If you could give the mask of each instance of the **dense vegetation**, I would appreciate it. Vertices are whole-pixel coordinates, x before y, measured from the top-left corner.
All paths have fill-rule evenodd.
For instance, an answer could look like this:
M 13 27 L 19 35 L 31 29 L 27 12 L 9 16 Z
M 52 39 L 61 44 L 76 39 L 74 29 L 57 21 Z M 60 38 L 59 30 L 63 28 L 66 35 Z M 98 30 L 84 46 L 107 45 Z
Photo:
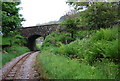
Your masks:
M 22 36 L 18 34 L 16 35 L 15 35 L 4 37 L 2 39 L 2 44 L 5 45 L 9 45 L 9 47 L 3 48 L 2 51 L 3 52 L 2 55 L 2 65 L 4 65 L 8 62 L 12 60 L 12 59 L 25 53 L 31 51 L 26 47 L 24 45 L 26 42 Z
M 116 2 L 114 3 L 102 3 L 104 2 L 96 3 L 91 3 L 85 2 L 81 3 L 71 2 L 67 2 L 71 5 L 75 5 L 74 6 L 76 10 L 77 8 L 78 12 L 70 14 L 61 22 L 61 26 L 66 28 L 66 32 L 55 32 L 47 36 L 44 41 L 42 46 L 37 45 L 41 52 L 42 53 L 37 56 L 37 67 L 43 77 L 53 79 L 120 79 L 120 55 L 119 53 L 120 47 L 118 43 L 120 40 L 119 34 L 120 34 L 119 25 L 115 25 L 111 26 L 114 22 L 118 22 L 120 17 L 118 9 L 120 4 Z M 2 44 L 5 45 L 9 45 L 9 47 L 3 49 L 2 59 L 3 65 L 11 60 L 16 57 L 24 53 L 29 51 L 29 49 L 23 46 L 25 42 L 24 38 L 14 31 L 16 28 L 20 27 L 23 20 L 18 13 L 19 9 L 19 8 L 15 7 L 21 3 L 3 3 L 3 8 L 2 12 L 3 18 L 3 32 L 2 30 L 3 35 Z M 86 28 L 90 30 L 77 30 L 79 29 L 77 28 L 81 26 Z M 87 9 L 81 12 L 78 11 L 85 5 Z M 91 30 L 93 29 L 98 29 L 96 30 Z
M 7 2 L 0 2 L 1 5 L 2 3 L 2 11 L 0 9 L 1 14 L 0 12 L 0 15 L 2 15 L 2 32 L 0 31 L 1 32 L 0 35 L 1 37 L 0 38 L 2 38 L 1 41 L 2 39 L 2 44 L 0 41 L 0 45 L 4 45 L 2 50 L 1 48 L 0 51 L 1 52 L 3 53 L 0 53 L 2 59 L 0 59 L 0 62 L 3 62 L 1 63 L 3 64 L 0 63 L 0 67 L 1 66 L 5 65 L 6 63 L 10 61 L 14 58 L 21 55 L 22 54 L 27 53 L 25 52 L 31 51 L 26 47 L 24 45 L 26 42 L 22 36 L 17 33 L 16 29 L 20 27 L 22 27 L 21 22 L 25 19 L 23 19 L 21 14 L 18 13 L 20 9 L 18 6 L 20 3 L 21 2 L 9 2 L 11 3 Z
M 30 51 L 27 47 L 16 45 L 14 45 L 14 46 L 6 48 L 5 51 L 8 53 L 3 53 L 2 56 L 2 65 L 4 65 L 8 62 L 12 60 L 12 59 L 21 55 L 25 53 Z
M 0 10 L 1 13 L 0 13 L 2 16 L 2 32 L 4 36 L 6 36 L 15 31 L 17 27 L 18 28 L 23 26 L 22 25 L 21 22 L 25 20 L 23 19 L 21 14 L 18 13 L 20 9 L 21 8 L 17 7 L 20 3 L 21 2 L 3 2 L 1 3 L 2 5 L 2 11 Z
M 105 3 L 99 2 L 101 3 L 91 3 L 91 7 L 89 3 L 82 3 L 83 7 L 84 5 L 88 8 L 86 10 L 78 13 L 77 14 L 81 14 L 82 15 L 76 17 L 76 13 L 72 14 L 65 18 L 65 20 L 61 22 L 61 25 L 66 28 L 66 32 L 56 32 L 51 34 L 47 36 L 40 49 L 42 53 L 37 56 L 37 60 L 38 68 L 42 76 L 46 78 L 59 79 L 120 79 L 120 69 L 119 71 L 120 65 L 120 53 L 119 55 L 120 46 L 118 45 L 118 41 L 120 41 L 119 33 L 120 34 L 119 28 L 120 24 L 115 25 L 111 25 L 111 23 L 117 22 L 119 19 L 115 17 L 119 17 L 117 9 L 119 5 L 120 4 L 114 3 Z M 74 5 L 76 9 L 80 8 L 78 6 L 82 4 L 80 3 L 68 3 Z M 78 27 L 81 26 L 85 27 L 90 30 L 78 30 L 77 27 Z M 91 30 L 93 29 L 98 29 L 96 30 Z
M 79 19 L 80 19 L 80 23 L 78 23 L 82 26 L 88 27 L 91 28 L 103 28 L 108 27 L 112 24 L 119 20 L 120 18 L 120 14 L 119 16 L 120 11 L 119 10 L 120 6 L 120 2 L 95 2 L 89 1 L 91 2 L 67 2 L 68 4 L 76 8 L 74 9 L 77 11 L 78 11 L 84 8 L 88 8 L 87 9 L 79 13 L 80 14 Z
M 46 38 L 41 48 L 42 52 L 43 53 L 38 56 L 38 59 L 37 59 L 40 65 L 40 69 L 41 67 L 43 69 L 41 73 L 42 73 L 44 77 L 50 78 L 71 79 L 113 79 L 120 78 L 117 76 L 120 76 L 119 73 L 119 65 L 120 61 L 119 58 L 119 54 L 118 50 L 120 50 L 120 48 L 118 45 L 118 40 L 120 40 L 118 37 L 118 33 L 120 34 L 120 31 L 118 32 L 118 26 L 114 26 L 113 28 L 105 29 L 100 29 L 95 32 L 94 30 L 92 34 L 90 34 L 89 38 L 84 37 L 79 39 L 78 38 L 74 41 L 68 44 L 66 44 L 65 40 L 69 40 L 70 36 L 65 33 L 54 33 L 46 37 Z M 84 31 L 78 31 L 80 32 L 86 32 Z M 78 34 L 77 34 L 78 36 L 80 35 Z M 85 35 L 84 33 L 82 34 Z

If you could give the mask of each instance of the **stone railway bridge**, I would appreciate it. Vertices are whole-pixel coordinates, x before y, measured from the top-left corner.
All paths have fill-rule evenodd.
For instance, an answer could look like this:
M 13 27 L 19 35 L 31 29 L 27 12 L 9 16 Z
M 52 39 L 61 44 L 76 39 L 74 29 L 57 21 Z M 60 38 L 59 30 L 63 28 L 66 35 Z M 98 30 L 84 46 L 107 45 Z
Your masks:
M 25 36 L 25 38 L 27 41 L 27 45 L 26 46 L 32 51 L 37 50 L 36 47 L 36 45 L 35 40 L 39 37 L 44 37 L 44 38 L 48 35 L 56 31 L 66 31 L 66 29 L 62 27 L 61 28 L 59 24 L 50 24 L 48 25 L 44 25 L 36 26 L 26 27 L 18 29 L 18 33 L 19 31 L 20 33 L 24 38 Z M 77 27 L 78 30 L 88 30 L 90 29 L 86 29 L 85 27 Z
M 37 50 L 36 47 L 36 45 L 35 40 L 39 37 L 44 37 L 44 38 L 51 33 L 57 31 L 60 27 L 60 25 L 58 24 L 51 24 L 49 25 L 44 25 L 36 26 L 26 27 L 18 29 L 18 33 L 19 31 L 20 33 L 24 38 L 25 36 L 25 38 L 27 41 L 27 45 L 26 46 L 32 51 Z

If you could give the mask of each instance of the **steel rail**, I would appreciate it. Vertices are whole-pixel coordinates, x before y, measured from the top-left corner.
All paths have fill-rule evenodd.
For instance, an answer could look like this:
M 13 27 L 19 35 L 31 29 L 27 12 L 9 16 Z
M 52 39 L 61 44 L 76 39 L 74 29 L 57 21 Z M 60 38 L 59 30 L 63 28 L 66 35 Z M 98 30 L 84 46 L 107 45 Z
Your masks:
M 30 52 L 28 53 L 23 56 L 16 62 L 14 62 L 16 63 L 12 65 L 14 66 L 11 66 L 9 70 L 4 74 L 2 76 L 2 81 L 9 80 L 15 80 L 15 78 L 17 75 L 22 65 L 30 55 L 34 53 L 35 52 Z M 14 75 L 10 76 L 10 74 L 9 76 L 10 72 L 14 72 L 15 71 Z M 17 69 L 14 70 L 14 68 L 16 68 L 17 66 Z M 12 79 L 8 79 L 11 77 L 12 77 Z M 20 64 L 20 62 L 21 62 L 21 63 Z

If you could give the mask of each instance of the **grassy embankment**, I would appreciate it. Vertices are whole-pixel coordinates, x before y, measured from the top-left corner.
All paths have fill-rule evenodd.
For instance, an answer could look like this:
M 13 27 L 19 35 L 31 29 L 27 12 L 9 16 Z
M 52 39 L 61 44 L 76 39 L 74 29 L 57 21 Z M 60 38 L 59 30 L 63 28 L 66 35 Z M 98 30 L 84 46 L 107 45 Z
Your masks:
M 120 75 L 119 66 L 120 68 L 120 61 L 119 56 L 120 58 L 119 52 L 120 48 L 118 44 L 118 40 L 120 40 L 120 36 L 119 38 L 118 33 L 120 34 L 120 31 L 118 30 L 119 26 L 114 26 L 113 28 L 103 29 L 102 29 L 95 31 L 78 31 L 78 33 L 76 35 L 76 40 L 70 43 L 66 43 L 66 39 L 67 41 L 71 40 L 71 39 L 68 33 L 54 33 L 47 36 L 41 48 L 41 55 L 40 53 L 37 57 L 37 66 L 42 76 L 46 78 L 55 79 L 118 79 Z
M 25 41 L 22 36 L 18 35 L 14 35 L 16 36 L 11 36 L 3 37 L 2 40 L 2 45 L 11 45 L 11 47 L 8 47 L 3 49 L 1 49 L 7 53 L 2 53 L 2 66 L 6 64 L 6 63 L 10 61 L 14 58 L 19 56 L 25 53 L 30 51 L 28 48 L 23 46 L 23 43 L 25 43 Z M 11 44 L 10 42 L 11 40 Z

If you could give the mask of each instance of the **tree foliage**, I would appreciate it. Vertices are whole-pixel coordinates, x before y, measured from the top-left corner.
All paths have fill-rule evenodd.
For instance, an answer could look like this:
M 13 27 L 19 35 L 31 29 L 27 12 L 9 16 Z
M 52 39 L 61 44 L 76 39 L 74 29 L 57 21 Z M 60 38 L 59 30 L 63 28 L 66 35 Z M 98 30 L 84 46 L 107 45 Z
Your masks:
M 103 28 L 108 27 L 115 22 L 118 22 L 120 18 L 120 14 L 118 13 L 120 13 L 119 9 L 120 7 L 120 3 L 118 2 L 113 2 L 115 3 L 111 2 L 112 3 L 108 2 L 72 2 L 74 3 L 68 2 L 69 5 L 73 5 L 76 10 L 77 8 L 78 12 L 79 10 L 84 8 L 85 7 L 87 8 L 83 11 L 79 12 L 76 13 L 80 13 L 79 20 L 80 20 L 79 24 L 82 26 L 84 26 L 90 28 L 98 28 L 98 29 L 102 27 Z
M 81 18 L 80 16 L 81 24 L 81 25 L 91 28 L 91 27 L 94 28 L 99 28 L 97 29 L 102 28 L 109 27 L 111 24 L 118 21 L 118 12 L 117 7 L 110 3 L 105 3 L 99 2 L 101 3 L 96 3 L 93 5 L 89 7 L 88 8 L 88 9 L 82 12 L 81 13 Z
M 84 8 L 82 7 L 87 7 L 92 3 L 86 2 L 66 2 L 67 4 L 74 7 L 74 9 L 79 10 Z
M 9 35 L 10 32 L 12 32 L 17 28 L 21 27 L 22 26 L 21 22 L 25 20 L 21 17 L 22 15 L 18 13 L 20 9 L 21 8 L 16 7 L 21 3 L 19 2 L 3 2 L 2 5 L 2 31 L 4 35 L 4 36 Z
M 78 21 L 80 21 L 76 18 L 72 18 L 68 17 L 66 20 L 61 22 L 61 25 L 65 27 L 67 31 L 67 32 L 71 33 L 71 37 L 74 38 L 74 34 L 76 33 L 77 29 Z

